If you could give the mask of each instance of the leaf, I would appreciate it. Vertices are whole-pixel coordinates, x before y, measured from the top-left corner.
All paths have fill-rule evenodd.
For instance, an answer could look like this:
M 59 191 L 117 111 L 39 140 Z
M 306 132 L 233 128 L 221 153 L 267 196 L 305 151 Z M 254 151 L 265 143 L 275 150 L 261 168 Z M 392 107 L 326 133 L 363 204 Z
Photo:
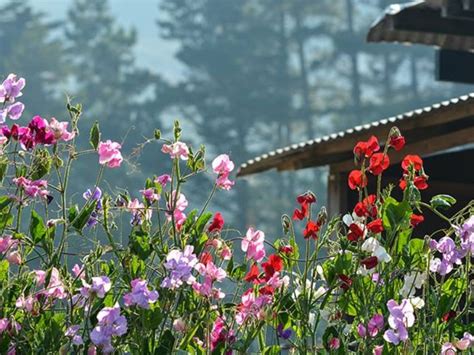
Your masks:
M 409 242 L 409 252 L 411 259 L 411 266 L 415 266 L 420 268 L 421 270 L 423 267 L 423 265 L 421 265 L 424 259 L 424 240 L 422 239 L 411 239 Z
M 8 279 L 9 263 L 7 260 L 3 260 L 1 261 L 0 262 L 0 282 L 7 281 Z
M 404 229 L 404 227 L 408 226 L 410 217 L 412 213 L 412 211 L 407 201 L 399 202 L 391 197 L 388 197 L 385 201 L 382 216 L 383 226 L 389 235 L 400 228 Z
M 97 204 L 97 200 L 90 200 L 90 202 L 86 203 L 86 204 L 79 213 L 74 219 L 72 223 L 72 225 L 77 231 L 81 233 L 84 227 L 87 223 L 92 213 L 95 209 Z
M 4 181 L 3 180 L 6 175 L 7 170 L 8 166 L 8 158 L 4 157 L 1 157 L 0 160 L 0 183 Z
M 4 229 L 8 226 L 12 224 L 14 218 L 12 214 L 6 211 L 5 211 L 1 213 L 0 214 L 0 229 Z
M 430 205 L 431 205 L 433 209 L 448 209 L 454 205 L 457 202 L 455 198 L 449 195 L 442 194 L 438 194 L 440 195 L 433 196 L 430 201 Z
M 36 149 L 32 162 L 32 172 L 31 177 L 33 180 L 37 180 L 48 174 L 51 170 L 52 160 L 48 150 L 44 149 Z
M 272 346 L 268 346 L 264 348 L 263 354 L 266 355 L 277 355 L 281 353 L 281 347 L 278 345 L 274 345 Z
M 90 136 L 89 141 L 92 147 L 96 150 L 97 150 L 99 143 L 101 134 L 100 131 L 98 122 L 96 121 L 91 128 L 90 132 Z
M 137 230 L 132 231 L 129 241 L 131 251 L 141 259 L 144 260 L 151 254 L 152 250 L 151 243 L 151 239 L 148 233 L 140 229 L 135 229 Z
M 396 248 L 397 254 L 401 254 L 404 248 L 404 247 L 408 245 L 412 233 L 412 229 L 408 229 L 401 231 L 398 235 L 396 242 Z
M 0 211 L 4 209 L 6 207 L 12 202 L 12 198 L 11 198 L 8 196 L 0 196 Z
M 32 210 L 31 213 L 30 226 L 29 228 L 30 234 L 35 244 L 42 241 L 45 237 L 47 233 L 47 229 L 43 221 L 43 220 L 35 210 Z
M 160 340 L 160 345 L 157 350 L 156 348 L 155 354 L 166 354 L 171 353 L 174 345 L 175 339 L 175 338 L 172 333 L 171 330 L 167 329 L 164 333 Z

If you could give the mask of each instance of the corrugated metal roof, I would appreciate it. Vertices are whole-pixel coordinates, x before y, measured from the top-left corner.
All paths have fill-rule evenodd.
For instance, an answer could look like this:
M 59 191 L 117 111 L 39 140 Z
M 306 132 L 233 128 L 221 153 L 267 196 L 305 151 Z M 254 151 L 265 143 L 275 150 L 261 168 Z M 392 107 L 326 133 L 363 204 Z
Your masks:
M 449 111 L 454 108 L 458 108 L 463 109 L 464 114 L 463 119 L 474 114 L 474 93 L 470 93 L 450 100 L 440 102 L 436 104 L 370 123 L 358 126 L 342 131 L 321 137 L 280 148 L 254 158 L 241 165 L 237 176 L 242 176 L 256 173 L 283 166 L 291 166 L 291 161 L 296 161 L 309 151 L 314 148 L 348 140 L 353 141 L 360 136 L 366 135 L 370 133 L 369 131 L 381 128 L 389 129 L 393 126 L 399 127 L 404 135 L 403 126 L 410 122 L 424 118 L 445 111 Z M 321 157 L 319 163 L 312 166 L 321 166 L 333 162 L 328 158 Z M 331 152 L 333 161 L 337 156 L 348 152 L 340 150 Z M 474 118 L 468 120 L 474 125 Z
M 471 36 L 466 36 L 440 33 L 425 31 L 408 31 L 396 29 L 394 23 L 397 17 L 414 10 L 426 9 L 430 13 L 434 11 L 439 12 L 439 21 L 443 20 L 441 16 L 440 2 L 432 1 L 418 1 L 402 4 L 394 4 L 389 6 L 381 17 L 374 22 L 369 31 L 367 37 L 367 42 L 392 42 L 404 44 L 419 44 L 436 46 L 442 48 L 454 50 L 460 50 L 469 51 L 474 49 L 474 38 Z M 416 21 L 423 21 L 422 16 L 418 16 Z

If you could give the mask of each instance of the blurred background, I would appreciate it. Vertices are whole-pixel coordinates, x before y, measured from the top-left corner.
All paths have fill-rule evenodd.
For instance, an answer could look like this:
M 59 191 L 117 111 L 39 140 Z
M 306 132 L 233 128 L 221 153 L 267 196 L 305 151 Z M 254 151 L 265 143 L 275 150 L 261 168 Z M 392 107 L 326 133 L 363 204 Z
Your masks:
M 28 0 L 0 0 L 0 73 L 2 78 L 13 72 L 25 77 L 28 81 L 22 100 L 26 105 L 25 120 L 36 114 L 66 120 L 66 94 L 85 105 L 82 126 L 84 142 L 88 136 L 88 127 L 98 119 L 104 137 L 123 142 L 127 163 L 124 168 L 106 172 L 109 189 L 128 188 L 136 198 L 148 175 L 167 173 L 170 160 L 160 153 L 158 145 L 147 145 L 138 151 L 137 145 L 153 135 L 153 128 L 160 128 L 165 136 L 170 135 L 173 121 L 179 118 L 184 129 L 183 140 L 196 147 L 206 143 L 209 162 L 216 154 L 229 153 L 237 165 L 255 156 L 277 148 L 404 112 L 471 91 L 467 86 L 436 82 L 434 78 L 434 53 L 431 47 L 371 44 L 365 43 L 365 36 L 371 24 L 391 2 L 386 0 Z M 269 172 L 238 180 L 234 191 L 219 193 L 211 209 L 222 211 L 227 222 L 242 229 L 251 224 L 266 231 L 271 239 L 280 235 L 280 213 L 292 213 L 296 195 L 310 189 L 316 193 L 321 204 L 326 203 L 326 170 L 308 169 L 302 171 L 283 173 Z M 185 193 L 194 206 L 199 206 L 207 197 L 203 191 L 210 191 L 212 180 L 203 177 L 188 186 Z M 77 164 L 72 183 L 80 192 L 95 182 L 95 174 L 89 172 L 87 159 Z

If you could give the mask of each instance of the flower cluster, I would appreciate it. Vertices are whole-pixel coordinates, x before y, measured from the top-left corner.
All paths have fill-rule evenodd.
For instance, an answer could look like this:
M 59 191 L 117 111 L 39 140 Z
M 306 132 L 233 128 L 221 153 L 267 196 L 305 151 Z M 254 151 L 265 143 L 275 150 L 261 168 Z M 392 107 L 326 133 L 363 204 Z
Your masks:
M 3 108 L 0 111 L 0 124 L 3 124 L 8 116 L 11 120 L 18 120 L 21 116 L 23 112 L 25 107 L 23 103 L 22 103 L 15 100 L 23 95 L 22 90 L 25 86 L 26 82 L 24 78 L 19 77 L 14 74 L 9 74 L 0 86 L 0 104 L 3 104 Z

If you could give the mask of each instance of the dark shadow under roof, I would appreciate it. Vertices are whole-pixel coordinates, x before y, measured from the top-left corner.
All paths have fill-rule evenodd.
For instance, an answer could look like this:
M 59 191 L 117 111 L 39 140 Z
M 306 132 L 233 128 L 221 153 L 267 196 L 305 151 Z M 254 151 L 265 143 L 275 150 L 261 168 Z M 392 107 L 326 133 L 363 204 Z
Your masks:
M 240 166 L 238 177 L 257 173 L 273 169 L 282 170 L 294 170 L 350 161 L 353 156 L 352 150 L 355 143 L 360 140 L 365 140 L 372 135 L 376 135 L 381 140 L 386 138 L 392 126 L 397 126 L 405 137 L 407 141 L 407 148 L 411 148 L 419 154 L 427 154 L 474 142 L 474 93 L 471 93 L 423 108 L 349 129 L 340 132 L 281 148 L 262 155 L 248 161 Z

